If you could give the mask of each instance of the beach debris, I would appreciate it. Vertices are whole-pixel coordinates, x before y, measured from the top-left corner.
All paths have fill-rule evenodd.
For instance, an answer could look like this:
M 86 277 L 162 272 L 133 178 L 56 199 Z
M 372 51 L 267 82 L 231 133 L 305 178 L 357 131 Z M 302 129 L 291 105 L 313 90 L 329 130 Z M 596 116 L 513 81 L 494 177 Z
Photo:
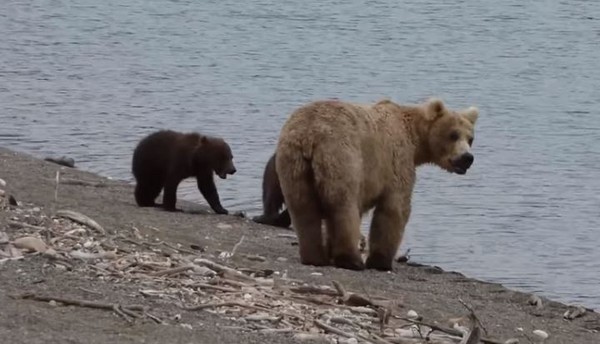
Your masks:
M 167 324 L 191 328 L 187 312 L 207 312 L 225 317 L 235 322 L 236 328 L 264 333 L 290 333 L 296 340 L 309 343 L 375 343 L 379 344 L 424 342 L 443 344 L 471 344 L 479 337 L 482 343 L 501 344 L 505 342 L 482 337 L 483 327 L 470 307 L 465 304 L 471 315 L 463 317 L 471 320 L 464 331 L 437 325 L 433 319 L 425 320 L 414 310 L 404 311 L 401 294 L 394 299 L 369 294 L 366 290 L 358 291 L 348 290 L 340 281 L 331 281 L 331 285 L 322 285 L 292 278 L 286 270 L 278 271 L 268 265 L 278 262 L 261 256 L 241 254 L 239 250 L 245 239 L 243 235 L 229 252 L 223 252 L 185 248 L 191 246 L 167 242 L 154 237 L 157 232 L 146 230 L 150 225 L 137 224 L 117 233 L 109 233 L 88 217 L 72 211 L 58 211 L 56 216 L 46 216 L 43 208 L 34 210 L 32 204 L 25 204 L 21 209 L 9 209 L 9 233 L 0 232 L 0 263 L 7 264 L 16 259 L 26 259 L 35 255 L 47 259 L 47 264 L 59 271 L 68 270 L 116 284 L 130 282 L 140 286 L 136 291 L 140 297 L 161 300 L 153 305 L 169 304 L 182 310 L 175 318 L 171 309 L 153 309 L 154 315 L 145 307 L 97 299 L 104 296 L 93 291 L 85 291 L 91 299 L 59 294 L 57 290 L 42 294 L 27 292 L 12 297 L 19 299 L 53 303 L 56 307 L 69 306 L 93 308 L 112 312 L 129 323 L 147 319 L 158 324 Z M 233 258 L 236 254 L 242 257 L 235 264 L 257 260 L 263 268 L 235 266 Z M 313 272 L 311 276 L 324 276 L 322 272 Z M 19 239 L 11 241 L 13 235 Z
M 405 253 L 400 255 L 396 258 L 396 262 L 401 263 L 405 263 L 409 261 L 410 257 L 409 252 L 410 254 L 410 247 Z
M 8 204 L 11 206 L 19 206 L 19 205 L 16 199 L 13 195 L 9 195 L 8 198 Z
M 74 168 L 75 166 L 75 160 L 71 158 L 64 156 L 62 156 L 57 158 L 53 157 L 47 157 L 43 160 L 50 162 L 63 166 Z
M 586 308 L 580 305 L 578 305 L 566 311 L 563 315 L 564 318 L 570 320 L 580 317 L 586 314 L 587 311 Z
M 7 185 L 5 179 L 4 181 L 1 177 L 0 180 L 0 187 L 5 187 Z

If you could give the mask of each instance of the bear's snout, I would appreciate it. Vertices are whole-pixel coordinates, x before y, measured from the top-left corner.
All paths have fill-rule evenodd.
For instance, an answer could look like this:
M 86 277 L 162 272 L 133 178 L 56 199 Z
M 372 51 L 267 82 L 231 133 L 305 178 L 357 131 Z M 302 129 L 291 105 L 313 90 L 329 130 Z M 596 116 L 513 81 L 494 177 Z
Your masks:
M 452 160 L 452 164 L 454 169 L 454 172 L 458 174 L 465 174 L 468 169 L 470 168 L 474 161 L 474 157 L 472 153 L 467 152 Z

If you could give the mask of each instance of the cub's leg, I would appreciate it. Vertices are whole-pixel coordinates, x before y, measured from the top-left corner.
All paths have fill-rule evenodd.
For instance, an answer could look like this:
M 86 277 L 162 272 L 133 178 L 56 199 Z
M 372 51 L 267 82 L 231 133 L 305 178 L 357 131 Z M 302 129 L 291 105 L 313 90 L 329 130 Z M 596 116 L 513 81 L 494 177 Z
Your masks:
M 209 204 L 213 211 L 218 214 L 228 214 L 228 211 L 221 205 L 219 196 L 212 174 L 208 175 L 201 175 L 197 177 L 197 181 L 198 189 Z
M 175 176 L 170 176 L 166 179 L 165 183 L 163 197 L 163 208 L 168 211 L 181 211 L 176 208 L 177 194 L 177 190 L 178 186 L 182 179 Z
M 141 179 L 136 181 L 135 192 L 134 192 L 136 203 L 141 207 L 151 207 L 156 206 L 155 199 L 160 193 L 163 187 L 162 181 L 156 180 L 147 180 Z

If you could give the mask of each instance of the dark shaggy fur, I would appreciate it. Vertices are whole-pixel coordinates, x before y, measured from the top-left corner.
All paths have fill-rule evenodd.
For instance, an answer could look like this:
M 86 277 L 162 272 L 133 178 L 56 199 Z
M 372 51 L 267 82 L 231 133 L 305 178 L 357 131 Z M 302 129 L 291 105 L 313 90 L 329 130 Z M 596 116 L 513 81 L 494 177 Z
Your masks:
M 284 204 L 285 203 L 275 166 L 275 153 L 269 160 L 265 168 L 263 178 L 263 192 L 262 196 L 263 206 L 263 214 L 253 218 L 253 221 L 274 226 L 286 228 L 290 226 L 291 220 L 287 209 L 280 213 L 279 212 Z
M 197 179 L 198 188 L 212 209 L 219 214 L 228 214 L 227 210 L 222 207 L 212 174 L 216 174 L 224 180 L 228 174 L 232 175 L 236 172 L 230 147 L 222 138 L 204 136 L 197 133 L 182 133 L 169 130 L 162 130 L 151 134 L 141 140 L 134 151 L 132 163 L 132 172 L 136 180 L 135 197 L 137 204 L 142 207 L 156 206 L 155 199 L 164 188 L 163 202 L 162 207 L 169 211 L 176 211 L 176 194 L 179 183 L 186 178 L 193 177 Z

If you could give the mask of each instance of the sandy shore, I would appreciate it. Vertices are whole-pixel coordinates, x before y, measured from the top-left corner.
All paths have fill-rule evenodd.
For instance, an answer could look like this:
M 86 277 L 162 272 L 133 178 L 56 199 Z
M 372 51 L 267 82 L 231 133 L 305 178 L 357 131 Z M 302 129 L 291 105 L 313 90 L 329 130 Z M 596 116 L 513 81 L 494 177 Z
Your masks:
M 332 280 L 339 281 L 347 290 L 366 295 L 375 295 L 395 302 L 393 311 L 394 315 L 405 316 L 409 310 L 414 310 L 427 321 L 451 327 L 450 319 L 468 314 L 460 299 L 471 306 L 487 330 L 487 336 L 501 343 L 510 338 L 518 338 L 520 343 L 530 343 L 526 336 L 535 341 L 534 330 L 543 330 L 550 335 L 543 343 L 600 343 L 600 315 L 589 310 L 584 316 L 571 320 L 564 319 L 563 314 L 571 308 L 563 304 L 542 298 L 543 305 L 540 309 L 527 303 L 531 295 L 507 289 L 501 285 L 474 280 L 456 272 L 447 272 L 435 267 L 412 264 L 397 264 L 391 273 L 370 271 L 356 272 L 332 268 L 315 268 L 301 265 L 291 231 L 259 225 L 238 217 L 208 214 L 204 208 L 186 203 L 186 212 L 174 214 L 154 209 L 140 209 L 133 201 L 133 187 L 123 182 L 109 180 L 91 173 L 61 166 L 23 154 L 0 148 L 0 177 L 7 182 L 6 193 L 13 195 L 23 205 L 34 206 L 49 219 L 56 209 L 70 209 L 89 216 L 114 235 L 131 232 L 132 227 L 138 228 L 142 236 L 178 245 L 189 251 L 194 247 L 203 247 L 206 254 L 216 258 L 221 252 L 228 252 L 244 236 L 233 257 L 227 259 L 228 266 L 287 274 L 288 278 L 331 287 Z M 142 343 L 295 343 L 294 332 L 270 333 L 249 330 L 227 314 L 217 314 L 205 311 L 187 311 L 171 304 L 140 295 L 140 282 L 124 280 L 118 283 L 86 272 L 85 268 L 60 269 L 45 255 L 28 255 L 23 259 L 0 262 L 0 337 L 6 343 Z M 191 326 L 183 327 L 173 321 L 163 325 L 141 319 L 131 322 L 124 321 L 113 313 L 91 308 L 53 306 L 47 303 L 10 297 L 23 292 L 41 293 L 83 299 L 147 305 L 163 319 L 180 318 Z M 16 209 L 0 211 L 0 232 L 6 232 L 12 241 L 19 233 L 9 223 Z M 56 171 L 61 171 L 62 182 L 54 204 Z M 249 260 L 248 255 L 261 255 L 265 261 Z

